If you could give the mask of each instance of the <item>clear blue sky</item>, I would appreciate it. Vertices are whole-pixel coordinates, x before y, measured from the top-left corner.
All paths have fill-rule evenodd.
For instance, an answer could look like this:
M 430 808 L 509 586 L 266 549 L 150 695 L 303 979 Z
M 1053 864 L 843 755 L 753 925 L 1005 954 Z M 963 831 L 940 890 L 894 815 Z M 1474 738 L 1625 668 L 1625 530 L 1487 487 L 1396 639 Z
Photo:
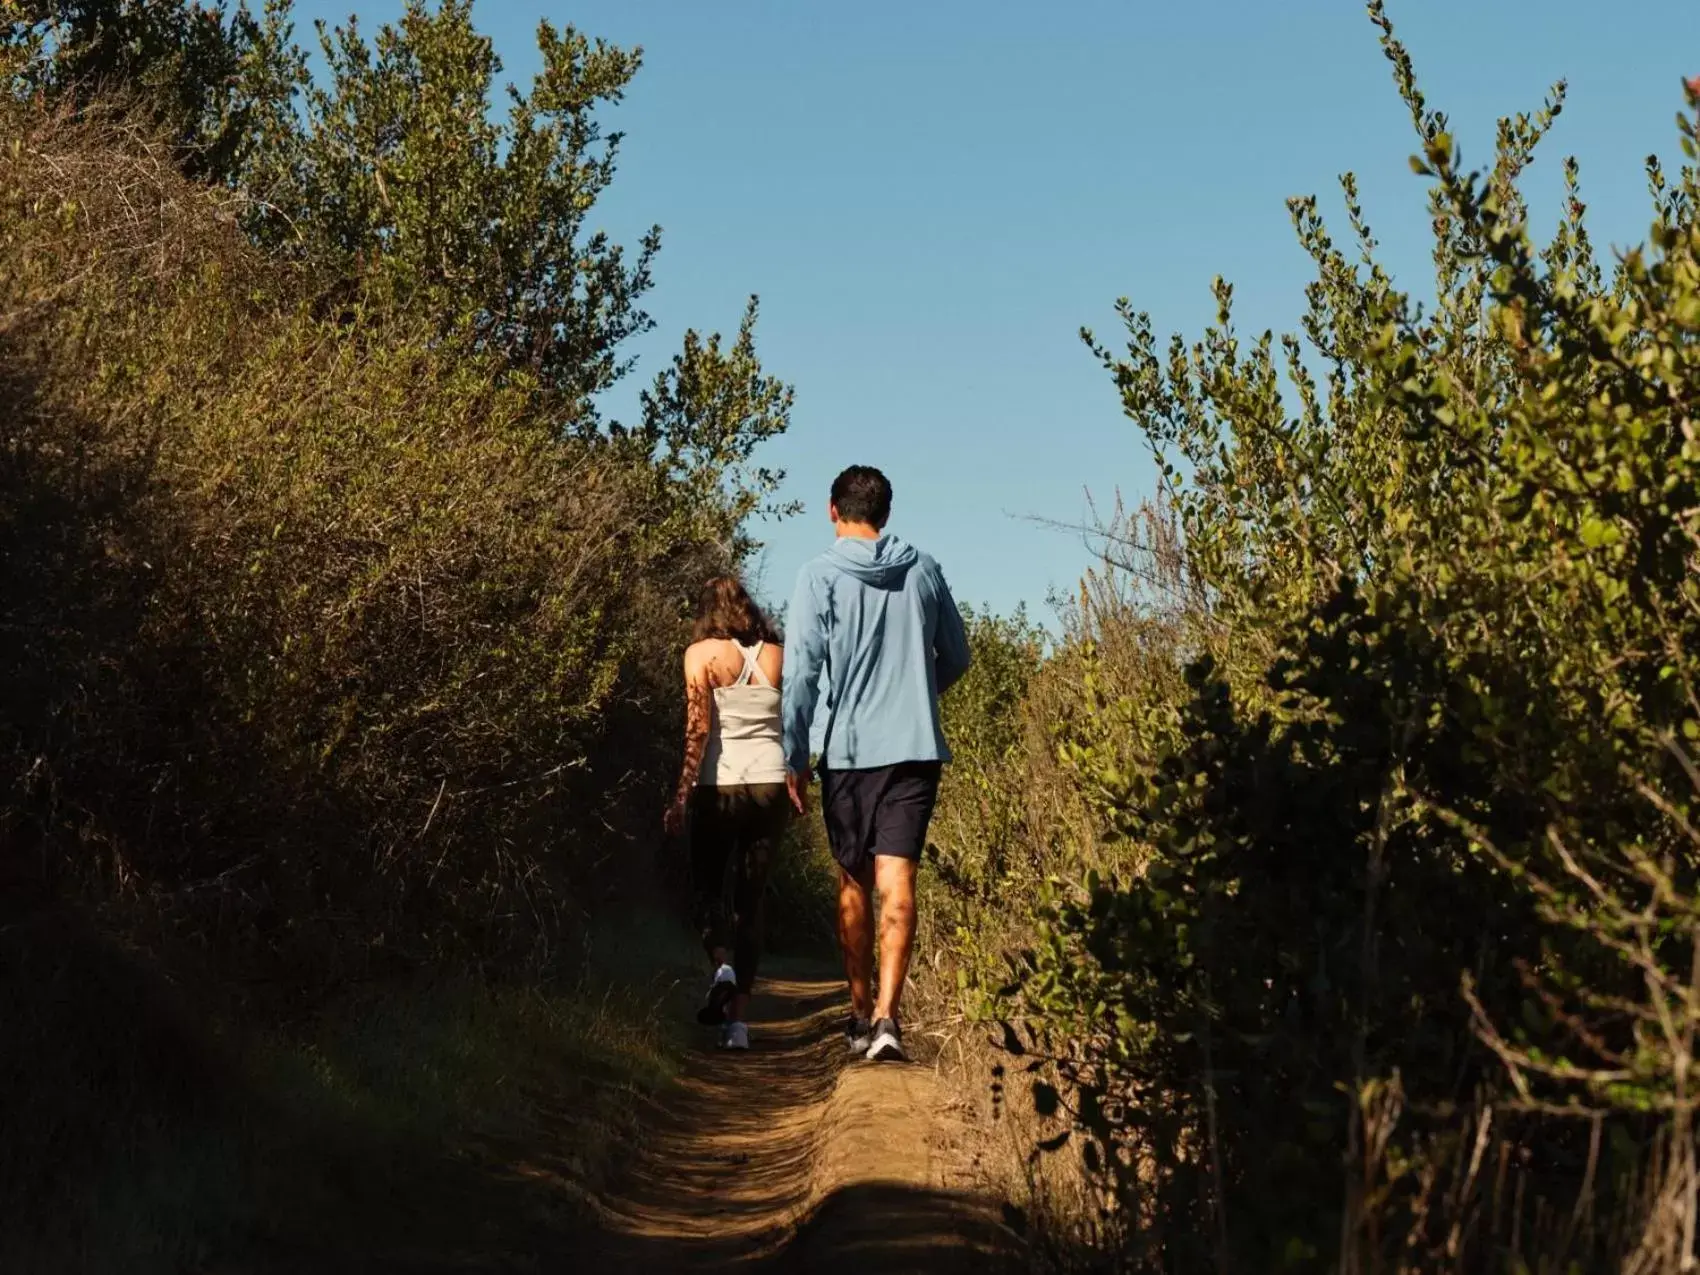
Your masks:
M 1362 5 L 1351 0 L 1223 0 L 1199 6 L 1116 0 L 865 0 L 861 3 L 483 0 L 477 20 L 494 37 L 509 80 L 526 81 L 537 63 L 532 35 L 539 17 L 645 50 L 645 67 L 608 124 L 626 133 L 620 174 L 601 211 L 602 225 L 629 242 L 653 222 L 666 231 L 650 306 L 660 328 L 639 347 L 640 369 L 608 406 L 624 416 L 687 327 L 735 329 L 745 296 L 760 293 L 762 357 L 798 391 L 792 432 L 765 456 L 789 472 L 788 495 L 808 502 L 802 518 L 767 528 L 762 588 L 783 598 L 800 563 L 828 539 L 824 492 L 840 467 L 857 461 L 883 466 L 897 489 L 893 530 L 935 553 L 961 599 L 1006 609 L 1070 587 L 1090 559 L 1080 540 L 1029 520 L 1083 521 L 1087 496 L 1148 495 L 1152 470 L 1108 380 L 1076 336 L 1083 323 L 1114 339 L 1117 296 L 1151 312 L 1158 332 L 1196 333 L 1213 313 L 1207 285 L 1218 272 L 1235 283 L 1241 331 L 1292 327 L 1309 273 L 1283 210 L 1287 195 L 1319 193 L 1342 231 L 1336 175 L 1354 169 L 1387 264 L 1416 291 L 1426 291 L 1429 244 L 1422 183 L 1407 168 L 1414 138 Z M 1650 219 L 1641 165 L 1649 151 L 1673 156 L 1681 76 L 1700 72 L 1700 19 L 1690 1 L 1389 0 L 1431 104 L 1449 112 L 1469 164 L 1489 157 L 1497 116 L 1536 108 L 1553 79 L 1569 78 L 1570 102 L 1528 184 L 1541 226 L 1556 222 L 1558 160 L 1578 155 L 1597 244 L 1640 242 Z M 357 11 L 367 30 L 400 12 L 400 1 L 300 0 L 300 25 Z

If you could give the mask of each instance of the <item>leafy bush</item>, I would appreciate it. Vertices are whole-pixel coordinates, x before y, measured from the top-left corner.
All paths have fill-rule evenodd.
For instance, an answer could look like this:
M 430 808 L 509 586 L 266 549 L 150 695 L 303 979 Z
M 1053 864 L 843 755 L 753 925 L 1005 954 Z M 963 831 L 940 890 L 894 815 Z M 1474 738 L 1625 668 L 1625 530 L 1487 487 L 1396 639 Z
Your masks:
M 0 366 L 10 421 L 0 507 L 6 577 L 5 675 L 16 696 L 4 730 L 14 789 L 6 820 L 60 875 L 148 891 L 234 942 L 322 956 L 346 927 L 384 953 L 418 954 L 444 942 L 475 952 L 529 951 L 555 928 L 564 885 L 591 875 L 590 828 L 623 821 L 617 808 L 599 819 L 585 793 L 618 791 L 610 767 L 663 754 L 649 727 L 635 751 L 617 736 L 631 721 L 618 707 L 670 667 L 683 602 L 698 575 L 725 561 L 747 506 L 689 454 L 662 470 L 643 449 L 562 436 L 553 399 L 468 339 L 375 306 L 332 321 L 298 298 L 297 277 L 260 259 L 232 225 L 232 204 L 175 176 L 167 152 L 113 124 L 74 124 L 13 109 L 0 171 Z M 700 340 L 664 378 L 678 429 L 717 428 L 729 439 L 782 426 L 788 397 L 759 374 L 748 325 L 735 348 Z M 713 390 L 712 408 L 697 410 L 698 386 Z
M 601 418 L 597 396 L 629 372 L 658 232 L 631 259 L 589 223 L 617 154 L 597 115 L 625 89 L 640 56 L 567 31 L 540 30 L 543 71 L 500 122 L 488 102 L 499 66 L 467 3 L 414 4 L 368 43 L 353 27 L 324 35 L 329 75 L 315 82 L 289 28 L 289 3 L 25 2 L 0 7 L 0 668 L 10 695 L 0 721 L 0 997 L 21 1034 L 5 1079 L 0 1193 L 10 1219 L 0 1263 L 96 1269 L 196 1268 L 286 1251 L 381 1267 L 394 1255 L 541 1234 L 565 1245 L 582 1222 L 561 1192 L 592 1190 L 671 1049 L 656 1017 L 682 967 L 678 926 L 635 923 L 662 883 L 650 853 L 661 794 L 676 767 L 677 661 L 687 604 L 704 575 L 737 568 L 780 477 L 759 465 L 760 444 L 787 426 L 792 392 L 759 362 L 753 298 L 733 338 L 690 331 L 626 423 Z M 506 1171 L 521 1149 L 549 1185 L 520 1190 Z
M 1379 4 L 1371 4 L 1430 178 L 1438 299 L 1422 308 L 1382 269 L 1350 176 L 1342 181 L 1355 249 L 1336 247 L 1312 199 L 1292 201 L 1294 224 L 1317 269 L 1301 336 L 1243 342 L 1231 325 L 1232 288 L 1218 281 L 1219 321 L 1197 342 L 1158 347 L 1148 319 L 1124 303 L 1126 353 L 1097 349 L 1157 458 L 1177 535 L 1162 535 L 1163 515 L 1109 527 L 1104 552 L 1132 592 L 1053 659 L 1087 668 L 1073 712 L 1046 708 L 1078 792 L 1096 810 L 1096 834 L 1028 828 L 1035 860 L 1057 878 L 1017 967 L 1007 1045 L 1029 1071 L 1051 1154 L 1077 1146 L 1103 1209 L 1098 1232 L 1127 1269 L 1676 1270 L 1695 1233 L 1693 1126 L 1686 1077 L 1694 1014 L 1690 748 L 1700 732 L 1694 677 L 1700 444 L 1692 422 L 1700 300 L 1694 169 L 1671 181 L 1652 160 L 1653 244 L 1602 270 L 1588 240 L 1575 164 L 1557 236 L 1537 250 L 1515 182 L 1564 103 L 1561 84 L 1540 113 L 1502 122 L 1492 170 L 1466 174 L 1444 118 L 1429 109 Z M 1152 642 L 1149 685 L 1096 676 L 1105 629 Z
M 174 163 L 193 179 L 225 185 L 238 179 L 266 138 L 290 127 L 287 107 L 306 70 L 290 39 L 289 3 L 270 0 L 257 16 L 245 2 L 184 3 L 180 0 L 11 0 L 0 14 L 0 71 L 17 100 L 51 100 L 67 109 L 110 111 L 117 102 L 167 149 Z

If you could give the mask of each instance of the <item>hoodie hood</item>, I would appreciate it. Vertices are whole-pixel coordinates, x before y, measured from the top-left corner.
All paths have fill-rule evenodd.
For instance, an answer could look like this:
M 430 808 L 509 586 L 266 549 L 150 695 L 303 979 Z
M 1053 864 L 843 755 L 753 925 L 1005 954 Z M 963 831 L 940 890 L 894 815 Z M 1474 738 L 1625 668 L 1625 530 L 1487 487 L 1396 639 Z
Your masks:
M 909 570 L 919 561 L 918 550 L 894 536 L 887 535 L 874 540 L 846 537 L 838 539 L 825 557 L 825 561 L 835 568 L 873 587 L 892 588 L 900 586 Z

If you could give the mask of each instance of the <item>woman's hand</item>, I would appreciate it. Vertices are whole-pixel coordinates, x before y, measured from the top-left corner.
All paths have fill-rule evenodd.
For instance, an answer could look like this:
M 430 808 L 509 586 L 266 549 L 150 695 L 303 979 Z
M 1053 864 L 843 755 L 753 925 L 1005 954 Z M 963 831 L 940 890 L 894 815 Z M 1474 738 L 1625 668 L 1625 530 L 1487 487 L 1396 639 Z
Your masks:
M 664 815 L 664 830 L 668 836 L 677 836 L 683 833 L 686 824 L 687 796 L 680 793 L 671 803 Z
M 664 828 L 668 836 L 677 836 L 685 830 L 688 800 L 697 782 L 710 732 L 713 709 L 713 695 L 708 658 L 699 642 L 686 650 L 684 662 L 686 713 L 684 759 L 675 796 L 664 817 Z
M 808 793 L 813 780 L 811 771 L 806 768 L 800 772 L 794 771 L 787 771 L 787 789 L 792 804 L 798 815 L 808 815 Z

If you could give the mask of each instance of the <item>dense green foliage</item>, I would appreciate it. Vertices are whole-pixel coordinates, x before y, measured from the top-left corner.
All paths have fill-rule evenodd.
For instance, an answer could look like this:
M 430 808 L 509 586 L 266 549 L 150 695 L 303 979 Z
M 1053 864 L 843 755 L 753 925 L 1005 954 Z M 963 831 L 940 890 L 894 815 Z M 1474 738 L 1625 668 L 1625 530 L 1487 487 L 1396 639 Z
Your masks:
M 682 610 L 701 575 L 739 562 L 777 478 L 754 461 L 759 443 L 786 428 L 791 391 L 764 373 L 755 349 L 753 300 L 734 341 L 693 333 L 643 396 L 639 422 L 600 424 L 595 397 L 625 373 L 658 238 L 650 234 L 633 264 L 586 220 L 613 175 L 616 143 L 596 122 L 637 70 L 638 53 L 544 27 L 542 72 L 499 124 L 488 113 L 497 64 L 466 3 L 413 4 L 370 45 L 351 28 L 323 34 L 329 72 L 314 83 L 291 39 L 287 8 L 113 2 L 8 9 L 4 154 L 0 158 L 0 368 L 11 426 L 0 493 L 6 617 L 1 658 L 16 707 L 4 723 L 7 833 L 32 848 L 25 875 L 139 897 L 225 950 L 338 967 L 341 936 L 354 939 L 361 963 L 434 953 L 551 956 L 563 921 L 610 891 L 643 885 L 648 863 L 608 844 L 646 826 L 652 787 L 673 762 L 674 652 Z
M 578 433 L 606 433 L 699 462 L 697 476 L 717 481 L 784 418 L 785 390 L 751 372 L 748 340 L 737 356 L 748 387 L 711 383 L 718 351 L 690 332 L 673 373 L 660 378 L 639 423 L 602 422 L 597 396 L 631 371 L 627 340 L 654 327 L 642 306 L 661 241 L 658 226 L 646 232 L 633 259 L 589 219 L 616 172 L 620 134 L 604 132 L 598 113 L 619 102 L 641 65 L 641 53 L 543 22 L 536 33 L 540 68 L 528 89 L 508 85 L 505 117 L 492 113 L 502 63 L 474 24 L 472 0 L 409 0 L 400 18 L 367 40 L 356 23 L 316 29 L 325 75 L 315 80 L 295 39 L 289 0 L 269 0 L 257 16 L 244 0 L 197 4 L 176 0 L 86 0 L 15 5 L 0 33 L 11 93 L 79 113 L 122 114 L 166 138 L 181 169 L 234 191 L 232 210 L 250 237 L 273 258 L 305 266 L 318 312 L 347 319 L 356 307 L 404 311 L 468 342 L 547 398 L 540 410 Z M 757 469 L 743 475 L 740 491 L 766 497 L 775 477 Z M 746 390 L 766 400 L 757 407 L 736 396 Z
M 190 177 L 226 184 L 238 178 L 267 139 L 289 132 L 288 107 L 304 73 L 302 59 L 289 43 L 288 4 L 270 4 L 257 16 L 244 4 L 190 4 L 177 0 L 11 0 L 0 12 L 0 69 L 9 77 L 12 95 L 86 111 L 97 104 L 106 111 L 120 104 L 168 145 L 176 161 Z
M 1060 878 L 1046 905 L 1002 928 L 1017 949 L 1009 1046 L 1032 1073 L 1039 1114 L 1061 1121 L 1047 1149 L 1075 1148 L 1106 1212 L 1099 1234 L 1132 1270 L 1609 1269 L 1630 1258 L 1665 1271 L 1693 1244 L 1695 1174 L 1690 1069 L 1697 1012 L 1693 741 L 1700 737 L 1700 596 L 1695 582 L 1700 456 L 1693 415 L 1700 375 L 1700 241 L 1692 166 L 1673 181 L 1649 161 L 1655 216 L 1650 245 L 1603 269 L 1588 242 L 1575 164 L 1557 234 L 1541 249 L 1515 183 L 1563 105 L 1562 84 L 1540 113 L 1503 122 L 1491 170 L 1468 174 L 1444 117 L 1428 108 L 1378 3 L 1370 7 L 1419 135 L 1435 232 L 1435 303 L 1422 307 L 1382 269 L 1350 176 L 1343 183 L 1353 248 L 1338 247 L 1309 198 L 1290 209 L 1316 271 L 1300 336 L 1242 341 L 1231 324 L 1231 287 L 1218 282 L 1219 319 L 1198 342 L 1158 345 L 1148 319 L 1125 304 L 1126 351 L 1098 350 L 1163 473 L 1161 513 L 1111 528 L 1105 551 L 1138 588 L 1090 614 L 1057 657 L 1085 692 L 1039 711 L 1095 824 L 1086 832 L 1029 824 L 1028 869 Z M 1051 763 L 1035 759 L 1014 778 L 1030 790 Z
M 751 300 L 733 337 L 691 332 L 641 396 L 638 421 L 603 421 L 597 397 L 629 371 L 659 236 L 628 257 L 591 223 L 618 151 L 598 122 L 638 70 L 639 54 L 545 27 L 541 74 L 500 119 L 489 114 L 499 68 L 466 3 L 414 4 L 374 36 L 324 31 L 326 74 L 312 81 L 281 1 L 265 8 L 164 0 L 0 5 L 0 680 L 0 994 L 12 1045 L 0 1062 L 0 1263 L 8 1269 L 177 1270 L 268 1260 L 381 1268 L 399 1251 L 458 1251 L 475 1234 L 568 1247 L 584 1220 L 562 1201 L 594 1188 L 674 1046 L 656 1018 L 691 955 L 675 923 L 637 924 L 672 884 L 655 846 L 660 800 L 677 767 L 677 654 L 700 579 L 740 564 L 779 476 L 760 467 L 759 445 L 787 427 L 792 392 L 761 367 Z M 492 1166 L 548 1127 L 548 1189 L 520 1189 Z
M 259 147 L 242 180 L 259 202 L 250 216 L 261 239 L 281 252 L 324 264 L 390 303 L 431 314 L 447 328 L 466 327 L 478 343 L 554 392 L 581 428 L 595 419 L 594 396 L 626 371 L 622 342 L 652 325 L 639 303 L 649 284 L 660 230 L 652 230 L 629 266 L 619 245 L 587 229 L 587 219 L 614 174 L 618 137 L 602 138 L 595 111 L 619 98 L 638 68 L 640 55 L 543 25 L 537 36 L 542 67 L 529 92 L 513 91 L 506 121 L 491 118 L 491 91 L 500 68 L 489 38 L 473 29 L 470 0 L 449 0 L 434 11 L 417 0 L 370 45 L 353 24 L 319 36 L 329 81 L 305 86 L 304 125 Z

